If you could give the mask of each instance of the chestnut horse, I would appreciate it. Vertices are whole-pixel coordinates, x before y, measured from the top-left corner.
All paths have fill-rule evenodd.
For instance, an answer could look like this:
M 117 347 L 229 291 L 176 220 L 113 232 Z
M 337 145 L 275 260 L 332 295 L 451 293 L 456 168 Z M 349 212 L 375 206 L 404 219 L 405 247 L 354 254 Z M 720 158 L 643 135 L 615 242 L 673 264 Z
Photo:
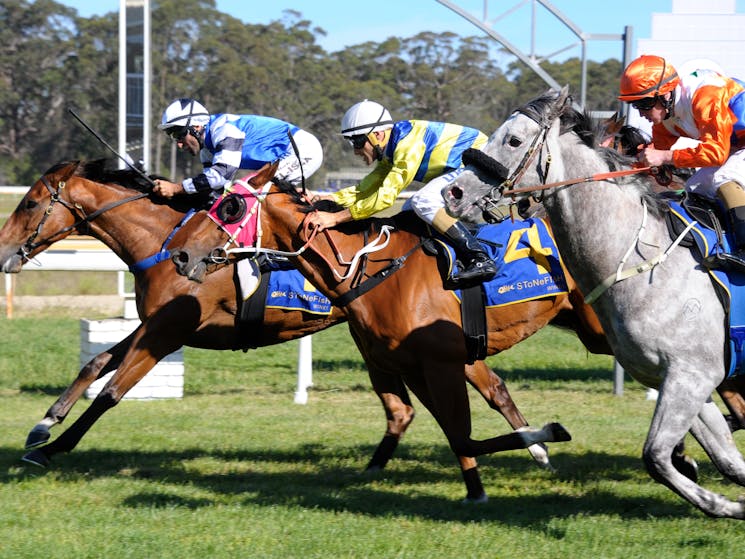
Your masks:
M 467 348 L 461 324 L 460 306 L 452 291 L 444 289 L 437 260 L 422 249 L 421 236 L 427 232 L 422 221 L 405 217 L 408 212 L 387 220 L 373 218 L 343 225 L 318 236 L 304 227 L 305 217 L 318 206 L 303 200 L 295 190 L 269 183 L 273 173 L 270 167 L 251 179 L 252 185 L 266 185 L 242 204 L 225 197 L 216 212 L 230 212 L 232 207 L 260 217 L 255 226 L 261 233 L 259 251 L 280 251 L 322 292 L 338 305 L 343 303 L 353 336 L 370 371 L 378 373 L 379 382 L 392 383 L 401 378 L 438 421 L 454 454 L 474 456 L 522 447 L 535 441 L 570 440 L 568 435 L 559 424 L 550 424 L 539 431 L 515 433 L 483 440 L 472 439 L 469 401 L 459 374 L 467 357 Z M 493 355 L 513 346 L 557 318 L 564 311 L 571 311 L 581 338 L 592 352 L 609 351 L 606 341 L 593 313 L 568 277 L 570 293 L 488 309 L 488 354 Z M 225 262 L 225 258 L 214 259 L 214 248 L 226 244 L 227 235 L 203 213 L 189 222 L 173 239 L 173 258 L 180 273 L 198 281 Z M 380 239 L 378 252 L 372 252 L 367 239 Z M 382 392 L 389 390 L 383 383 L 375 387 Z M 346 261 L 362 264 L 357 269 Z M 358 259 L 362 252 L 370 252 L 368 256 Z M 327 210 L 330 202 L 319 202 Z M 377 278 L 388 278 L 378 284 Z M 241 215 L 230 216 L 239 221 Z
M 29 190 L 0 232 L 0 271 L 17 274 L 25 262 L 72 232 L 89 234 L 102 241 L 130 266 L 144 262 L 134 274 L 137 306 L 141 324 L 133 333 L 89 362 L 28 435 L 27 448 L 38 447 L 24 456 L 24 460 L 42 466 L 47 466 L 54 454 L 71 451 L 100 416 L 113 406 L 164 357 L 184 345 L 217 350 L 234 350 L 271 345 L 309 334 L 346 320 L 345 312 L 335 307 L 329 317 L 267 307 L 262 327 L 248 343 L 236 320 L 238 302 L 231 266 L 211 275 L 205 283 L 197 285 L 178 275 L 168 259 L 164 242 L 185 217 L 190 207 L 179 201 L 166 202 L 148 197 L 148 181 L 134 172 L 106 170 L 104 160 L 83 162 L 64 162 L 50 169 Z M 410 399 L 403 384 L 394 385 L 386 378 L 386 391 L 378 393 L 385 409 L 387 430 L 368 466 L 368 470 L 379 470 L 385 466 L 414 416 Z M 527 422 L 512 400 L 502 380 L 480 360 L 465 369 L 466 378 L 479 390 L 491 407 L 501 412 L 513 428 L 526 427 Z M 92 382 L 115 369 L 114 375 L 88 408 L 69 428 L 50 444 L 40 446 L 49 440 L 51 427 L 63 421 L 74 404 Z M 469 496 L 475 499 L 484 497 L 474 458 L 460 457 Z M 536 444 L 530 450 L 537 462 L 545 467 L 550 467 L 545 449 Z M 370 372 L 373 385 L 377 386 L 376 371 Z

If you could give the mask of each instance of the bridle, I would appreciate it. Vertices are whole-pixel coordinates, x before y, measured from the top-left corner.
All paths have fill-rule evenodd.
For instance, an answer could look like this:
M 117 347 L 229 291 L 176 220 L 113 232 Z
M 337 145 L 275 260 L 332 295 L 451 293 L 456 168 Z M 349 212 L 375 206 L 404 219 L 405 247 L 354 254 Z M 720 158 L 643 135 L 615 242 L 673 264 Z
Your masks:
M 96 210 L 90 214 L 86 214 L 81 204 L 66 200 L 62 196 L 67 183 L 65 179 L 57 181 L 55 189 L 46 176 L 42 176 L 40 180 L 50 194 L 50 202 L 36 228 L 23 245 L 19 248 L 18 253 L 25 262 L 31 260 L 30 254 L 37 248 L 43 245 L 53 243 L 57 238 L 75 230 L 82 232 L 81 225 L 86 225 L 107 211 L 124 204 L 148 196 L 148 192 L 142 192 L 130 197 L 114 202 Z M 46 222 L 51 215 L 57 202 L 70 211 L 72 215 L 78 218 L 73 224 L 62 228 L 53 233 L 48 235 L 39 242 L 35 242 L 39 236 Z M 68 180 L 71 175 L 66 176 Z
M 476 206 L 487 215 L 499 215 L 499 200 L 506 196 L 510 196 L 514 199 L 518 194 L 541 192 L 558 187 L 590 182 L 600 182 L 631 175 L 654 171 L 653 167 L 636 167 L 628 169 L 599 173 L 589 176 L 548 183 L 546 181 L 551 163 L 551 154 L 546 140 L 548 133 L 556 120 L 561 114 L 560 110 L 555 111 L 548 117 L 544 117 L 528 107 L 523 107 L 513 113 L 523 114 L 538 124 L 540 128 L 533 138 L 530 145 L 519 163 L 510 176 L 499 184 L 492 187 L 486 195 L 476 202 Z M 538 165 L 537 173 L 541 184 L 516 188 L 513 186 L 519 182 L 538 155 L 543 152 L 544 144 L 546 148 L 545 166 Z M 538 202 L 542 201 L 542 196 L 531 195 Z

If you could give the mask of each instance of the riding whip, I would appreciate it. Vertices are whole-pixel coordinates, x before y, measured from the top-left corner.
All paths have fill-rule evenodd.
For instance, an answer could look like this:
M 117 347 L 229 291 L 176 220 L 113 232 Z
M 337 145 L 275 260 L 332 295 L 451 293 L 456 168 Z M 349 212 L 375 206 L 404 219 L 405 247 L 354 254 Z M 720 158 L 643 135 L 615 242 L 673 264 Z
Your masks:
M 94 130 L 72 109 L 68 107 L 68 112 L 89 132 L 100 142 L 122 161 L 147 181 L 151 186 L 155 186 L 155 181 L 149 176 L 131 163 L 131 162 L 121 155 Z

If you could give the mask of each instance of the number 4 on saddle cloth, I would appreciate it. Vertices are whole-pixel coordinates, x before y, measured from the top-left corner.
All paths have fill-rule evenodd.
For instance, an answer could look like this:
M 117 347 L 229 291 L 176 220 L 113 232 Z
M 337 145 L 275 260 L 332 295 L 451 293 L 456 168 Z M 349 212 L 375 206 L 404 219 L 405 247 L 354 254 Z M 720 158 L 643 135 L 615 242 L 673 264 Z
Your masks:
M 563 265 L 551 233 L 544 220 L 539 218 L 531 218 L 524 220 L 505 220 L 497 224 L 483 225 L 474 234 L 498 268 L 497 275 L 491 280 L 483 284 L 486 307 L 495 307 L 568 293 Z M 437 241 L 447 248 L 448 275 L 457 270 L 454 251 L 439 237 Z M 460 299 L 463 292 L 457 289 L 454 294 Z
M 729 328 L 725 349 L 729 352 L 729 367 L 726 372 L 728 377 L 739 375 L 745 373 L 745 270 L 717 268 L 711 266 L 721 261 L 717 255 L 730 252 L 734 242 L 729 232 L 723 231 L 714 205 L 710 201 L 689 194 L 681 203 L 672 200 L 668 201 L 670 211 L 668 221 L 672 237 L 676 238 L 681 231 L 687 227 L 692 226 L 687 236 L 689 246 L 695 246 L 718 294 L 728 318 Z

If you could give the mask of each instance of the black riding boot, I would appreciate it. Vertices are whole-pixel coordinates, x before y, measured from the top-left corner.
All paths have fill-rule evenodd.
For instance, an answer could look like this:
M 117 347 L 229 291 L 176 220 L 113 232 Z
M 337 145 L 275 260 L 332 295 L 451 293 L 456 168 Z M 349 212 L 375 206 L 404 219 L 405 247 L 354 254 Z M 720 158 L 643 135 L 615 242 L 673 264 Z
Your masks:
M 461 268 L 459 272 L 451 276 L 452 288 L 461 289 L 477 285 L 493 278 L 497 272 L 497 267 L 477 240 L 462 223 L 457 222 L 445 231 L 444 235 L 455 251 L 457 259 L 461 262 Z

